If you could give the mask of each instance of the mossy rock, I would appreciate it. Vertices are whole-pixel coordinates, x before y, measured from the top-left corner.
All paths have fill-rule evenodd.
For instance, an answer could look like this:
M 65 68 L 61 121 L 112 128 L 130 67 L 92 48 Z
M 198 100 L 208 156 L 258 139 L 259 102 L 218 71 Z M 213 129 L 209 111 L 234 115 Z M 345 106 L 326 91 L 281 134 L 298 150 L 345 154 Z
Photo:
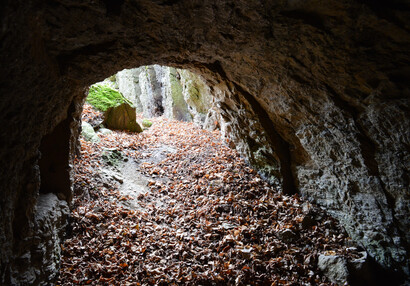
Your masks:
M 142 126 L 146 128 L 147 128 L 151 127 L 153 123 L 151 123 L 153 122 L 147 119 L 143 119 L 142 122 Z
M 209 88 L 204 80 L 199 76 L 187 70 L 178 70 L 181 75 L 181 81 L 184 86 L 184 96 L 187 104 L 196 110 L 196 112 L 203 114 L 207 114 L 210 108 L 212 103 L 212 99 L 209 90 Z
M 91 142 L 98 143 L 100 142 L 100 138 L 99 137 L 95 132 L 92 126 L 88 123 L 82 120 L 81 131 L 82 129 L 81 134 L 83 136 L 85 140 Z
M 114 148 L 107 148 L 103 150 L 101 157 L 106 164 L 116 167 L 120 165 L 120 163 L 124 161 L 124 158 L 122 153 L 116 149 Z
M 182 92 L 183 88 L 179 79 L 180 77 L 179 72 L 174 68 L 169 67 L 169 75 L 170 87 L 172 102 L 172 117 L 177 120 L 182 121 L 189 122 L 193 120 L 189 112 L 187 103 L 185 101 L 184 96 Z
M 132 105 L 132 103 L 124 97 L 121 93 L 114 89 L 106 85 L 99 84 L 95 84 L 90 87 L 89 92 L 87 98 L 87 102 L 97 109 L 104 112 L 110 108 L 118 106 L 124 103 L 128 103 L 128 104 Z
M 119 106 L 108 108 L 104 115 L 105 118 L 103 123 L 106 127 L 110 129 L 123 130 L 134 132 L 138 132 L 138 133 L 143 131 L 140 125 L 136 121 L 136 113 L 135 109 L 128 104 L 124 103 Z

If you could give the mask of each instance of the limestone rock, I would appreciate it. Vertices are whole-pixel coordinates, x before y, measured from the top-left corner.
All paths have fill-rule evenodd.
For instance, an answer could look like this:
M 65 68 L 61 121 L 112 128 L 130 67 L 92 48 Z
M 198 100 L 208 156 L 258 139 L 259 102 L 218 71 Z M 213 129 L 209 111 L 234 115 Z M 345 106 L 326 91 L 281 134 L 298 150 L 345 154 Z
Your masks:
M 136 112 L 139 113 L 143 112 L 143 108 L 140 97 L 141 95 L 141 89 L 139 79 L 141 72 L 145 70 L 145 67 L 138 67 L 140 68 L 126 69 L 119 72 L 115 75 L 116 83 L 118 87 L 119 92 L 126 98 L 132 102 L 136 109 Z
M 158 81 L 157 76 L 156 69 L 155 65 L 153 66 L 145 66 L 139 76 L 139 83 L 141 90 L 140 100 L 143 108 L 143 112 L 144 116 L 149 118 L 154 117 L 161 116 L 164 112 L 163 99 L 161 81 Z
M 221 117 L 219 109 L 213 106 L 211 106 L 207 113 L 204 121 L 202 126 L 203 126 L 204 129 L 213 130 L 220 129 L 220 125 Z M 194 122 L 195 120 L 195 115 L 194 117 Z
M 192 121 L 192 116 L 188 110 L 188 106 L 185 101 L 182 89 L 182 85 L 180 81 L 181 76 L 178 71 L 174 68 L 170 67 L 165 67 L 165 95 L 163 100 L 164 102 L 165 110 L 164 114 L 166 117 L 181 121 L 189 122 Z
M 40 271 L 45 277 L 47 281 L 52 281 L 56 276 L 60 263 L 60 246 L 63 241 L 62 238 L 65 232 L 65 227 L 67 223 L 67 219 L 69 212 L 68 204 L 63 200 L 58 199 L 58 198 L 55 194 L 41 194 L 38 199 L 34 222 L 37 230 L 36 235 L 39 239 L 39 243 L 34 251 L 32 255 L 33 259 L 42 259 Z
M 142 128 L 140 126 L 136 121 L 136 112 L 134 108 L 132 108 L 128 103 L 124 103 L 116 107 L 110 108 L 105 112 L 104 116 L 104 120 L 103 125 L 111 129 L 124 130 L 134 132 L 142 132 Z
M 42 194 L 38 197 L 34 215 L 33 227 L 34 234 L 31 240 L 34 244 L 32 248 L 23 254 L 17 259 L 18 265 L 11 274 L 10 285 L 19 285 L 23 284 L 30 285 L 38 285 L 39 281 L 43 281 L 42 285 L 51 285 L 57 277 L 60 263 L 60 246 L 62 242 L 62 238 L 65 233 L 65 228 L 69 211 L 68 205 L 65 201 L 59 200 L 55 194 L 47 193 L 49 194 Z M 33 233 L 26 228 L 28 234 Z
M 137 112 L 142 112 L 146 117 L 163 116 L 181 121 L 193 121 L 202 127 L 212 103 L 212 96 L 209 87 L 203 78 L 187 70 L 165 66 L 153 65 L 131 69 L 124 69 L 113 76 L 105 80 L 104 83 L 109 85 L 113 88 L 117 88 L 119 92 L 135 106 Z M 115 80 L 114 84 L 111 80 Z
M 109 129 L 105 128 L 99 128 L 98 131 L 99 134 L 107 135 L 112 133 L 113 132 Z
M 346 260 L 342 257 L 337 255 L 332 255 L 320 254 L 318 258 L 318 268 L 328 277 L 330 281 L 339 285 L 343 285 L 348 282 L 349 273 L 348 271 L 347 264 Z
M 95 142 L 97 143 L 100 142 L 100 138 L 99 137 L 95 132 L 93 127 L 88 123 L 82 120 L 81 131 L 82 129 L 81 134 L 84 138 L 86 141 Z
M 212 96 L 210 88 L 202 77 L 187 70 L 177 69 L 180 76 L 180 80 L 182 87 L 182 92 L 190 113 L 193 119 L 193 122 L 202 127 L 206 126 L 205 125 L 205 121 L 210 110 L 212 105 Z M 209 130 L 216 126 L 209 125 Z

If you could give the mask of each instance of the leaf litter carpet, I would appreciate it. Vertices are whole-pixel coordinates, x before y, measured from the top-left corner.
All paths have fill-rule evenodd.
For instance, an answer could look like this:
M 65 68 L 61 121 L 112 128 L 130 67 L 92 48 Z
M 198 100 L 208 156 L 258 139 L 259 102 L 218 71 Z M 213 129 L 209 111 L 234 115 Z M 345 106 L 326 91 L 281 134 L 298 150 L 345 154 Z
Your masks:
M 82 153 L 75 160 L 74 193 L 69 231 L 62 247 L 62 261 L 58 285 L 333 285 L 317 268 L 318 254 L 324 253 L 341 255 L 353 260 L 357 253 L 350 239 L 336 221 L 314 205 L 297 196 L 285 196 L 264 180 L 231 149 L 222 142 L 219 132 L 202 130 L 191 123 L 183 123 L 162 118 L 154 118 L 152 127 L 140 134 L 121 132 L 101 135 L 101 143 L 91 143 L 80 139 Z M 124 194 L 119 191 L 123 182 L 122 178 L 108 180 L 101 175 L 107 164 L 101 157 L 107 149 L 121 151 L 123 161 L 135 162 L 136 172 L 146 178 L 146 192 L 136 191 L 136 195 Z M 157 151 L 165 146 L 171 150 L 159 156 Z M 127 200 L 136 201 L 137 207 L 127 207 Z

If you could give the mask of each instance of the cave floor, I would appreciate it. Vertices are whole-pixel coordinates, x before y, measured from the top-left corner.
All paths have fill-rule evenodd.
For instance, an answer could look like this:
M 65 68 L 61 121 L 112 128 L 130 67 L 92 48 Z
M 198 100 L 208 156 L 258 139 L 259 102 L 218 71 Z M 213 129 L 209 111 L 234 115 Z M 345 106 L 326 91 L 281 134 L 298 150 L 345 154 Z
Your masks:
M 191 123 L 184 123 L 162 118 L 152 118 L 153 126 L 139 134 L 116 131 L 106 135 L 99 134 L 101 142 L 91 143 L 81 139 L 81 155 L 75 159 L 74 192 L 71 215 L 71 221 L 62 251 L 62 262 L 58 285 L 292 285 L 313 285 L 318 284 L 333 285 L 318 269 L 318 254 L 338 255 L 353 259 L 357 256 L 358 250 L 335 220 L 314 205 L 297 196 L 285 196 L 264 180 L 231 149 L 222 140 L 219 132 L 202 130 Z M 107 150 L 121 156 L 117 161 L 106 161 Z

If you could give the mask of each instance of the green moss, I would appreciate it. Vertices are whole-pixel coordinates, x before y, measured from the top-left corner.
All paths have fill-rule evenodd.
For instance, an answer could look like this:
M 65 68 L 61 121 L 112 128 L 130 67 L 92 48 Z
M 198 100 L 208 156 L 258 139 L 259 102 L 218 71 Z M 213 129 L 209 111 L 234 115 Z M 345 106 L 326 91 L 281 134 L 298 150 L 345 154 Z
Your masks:
M 87 102 L 97 109 L 104 112 L 111 107 L 115 107 L 123 103 L 127 103 L 131 105 L 133 104 L 123 96 L 120 92 L 105 85 L 95 84 L 90 87 L 87 99 Z
M 185 101 L 183 93 L 182 94 L 183 89 L 182 85 L 180 81 L 180 75 L 178 71 L 174 68 L 169 67 L 170 71 L 169 76 L 171 93 L 172 101 L 172 108 L 173 118 L 179 120 L 188 122 L 192 120 L 191 116 L 188 110 L 188 107 Z
M 182 86 L 180 82 L 177 78 L 177 72 L 175 68 L 170 68 L 170 77 L 171 95 L 174 103 L 179 104 L 183 101 L 184 101 L 182 93 Z
M 179 70 L 184 87 L 186 100 L 187 104 L 194 108 L 198 112 L 202 114 L 207 114 L 211 104 L 211 98 L 206 84 L 200 77 L 193 73 L 187 70 Z
M 148 128 L 152 126 L 153 123 L 149 120 L 147 119 L 143 119 L 142 122 L 143 127 L 144 127 Z
M 108 80 L 114 83 L 116 82 L 116 74 L 113 75 L 109 77 L 108 76 Z

